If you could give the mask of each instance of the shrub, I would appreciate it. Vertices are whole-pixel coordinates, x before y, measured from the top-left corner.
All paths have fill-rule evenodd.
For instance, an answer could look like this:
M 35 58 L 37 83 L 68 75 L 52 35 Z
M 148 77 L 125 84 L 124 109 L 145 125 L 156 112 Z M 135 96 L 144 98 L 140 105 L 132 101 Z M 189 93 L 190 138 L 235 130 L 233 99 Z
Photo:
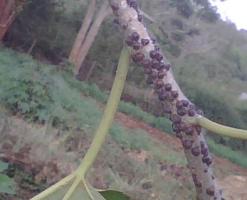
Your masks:
M 181 42 L 185 40 L 185 35 L 183 33 L 179 32 L 173 32 L 171 36 L 173 40 L 175 40 L 177 42 Z
M 177 9 L 178 13 L 184 17 L 188 18 L 192 16 L 194 12 L 193 7 L 190 0 L 172 0 L 171 2 L 171 6 L 173 6 Z
M 34 43 L 33 53 L 38 56 L 42 58 L 42 56 L 47 58 L 55 62 L 60 62 L 63 57 L 67 56 L 72 44 L 74 38 L 76 34 L 76 20 L 71 20 L 69 15 L 64 15 L 65 9 L 61 1 L 49 0 L 32 0 L 25 4 L 22 12 L 18 16 L 11 27 L 6 39 L 6 45 L 13 46 L 25 51 L 28 51 Z
M 188 80 L 187 81 L 183 80 L 181 82 L 182 88 L 195 105 L 196 105 L 205 112 L 205 115 L 209 118 L 220 123 L 224 123 L 230 126 L 242 128 L 246 127 L 242 120 L 241 117 L 236 109 L 236 104 L 234 100 L 224 91 L 219 88 L 217 88 L 214 86 L 209 84 L 205 85 L 196 79 L 195 78 L 192 82 Z
M 62 77 L 56 69 L 55 66 L 47 66 L 32 60 L 30 57 L 20 54 L 13 53 L 12 51 L 0 51 L 0 62 L 2 67 L 0 69 L 0 103 L 6 107 L 15 114 L 22 115 L 26 120 L 42 123 L 44 123 L 53 118 L 55 124 L 62 124 L 67 127 L 70 122 L 74 120 L 78 123 L 83 121 L 86 124 L 90 126 L 93 124 L 92 120 L 97 120 L 100 116 L 99 111 L 96 109 L 89 110 L 95 107 L 92 103 L 84 101 L 80 93 L 67 82 Z M 72 80 L 73 75 L 70 75 Z
M 13 179 L 8 177 L 4 173 L 8 168 L 8 164 L 1 161 L 0 162 L 0 197 L 1 199 L 1 194 L 15 194 L 15 184 Z
M 182 30 L 184 29 L 184 25 L 182 21 L 180 19 L 172 18 L 171 21 L 171 25 L 172 25 L 177 28 L 177 29 Z
M 220 16 L 217 12 L 217 11 L 216 7 L 210 6 L 206 7 L 205 7 L 200 10 L 198 14 L 201 19 L 207 22 L 208 22 L 212 23 L 217 21 L 220 17 Z

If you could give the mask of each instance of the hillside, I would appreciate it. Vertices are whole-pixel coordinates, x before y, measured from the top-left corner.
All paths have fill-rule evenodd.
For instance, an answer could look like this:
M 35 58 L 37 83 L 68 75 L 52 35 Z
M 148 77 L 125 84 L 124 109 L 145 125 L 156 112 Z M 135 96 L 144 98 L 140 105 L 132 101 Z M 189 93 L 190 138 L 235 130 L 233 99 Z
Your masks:
M 103 99 L 99 89 L 74 80 L 70 73 L 62 70 L 56 66 L 48 66 L 33 60 L 28 56 L 5 49 L 0 50 L 0 80 L 1 126 L 0 159 L 10 164 L 5 172 L 17 182 L 16 195 L 2 196 L 3 199 L 19 199 L 28 198 L 70 172 L 78 166 L 78 159 L 83 156 L 90 143 L 94 131 L 102 114 L 103 104 L 99 99 Z M 180 143 L 175 137 L 152 127 L 144 122 L 122 113 L 118 113 L 113 127 L 101 153 L 91 172 L 90 181 L 98 188 L 112 187 L 127 193 L 135 200 L 144 199 L 194 199 L 193 186 Z M 247 174 L 247 170 L 219 157 L 215 157 L 215 168 L 216 174 L 223 183 L 226 178 L 234 181 L 241 179 L 243 183 Z M 210 147 L 215 151 L 226 157 L 230 155 L 235 162 L 246 167 L 247 160 L 238 152 L 234 152 L 210 141 Z M 142 119 L 147 122 L 153 118 L 133 105 L 122 103 L 122 111 L 129 114 L 134 108 L 141 113 Z M 243 195 L 236 192 L 241 185 L 241 181 L 237 181 L 236 188 L 232 187 L 229 195 Z M 164 129 L 169 131 L 169 123 Z
M 28 199 L 75 169 L 88 149 L 102 115 L 116 71 L 116 67 L 123 42 L 121 30 L 112 15 L 108 16 L 102 25 L 90 50 L 77 75 L 73 75 L 74 66 L 67 59 L 86 12 L 89 1 L 79 0 L 68 1 L 62 0 L 33 0 L 23 5 L 8 32 L 0 44 L 0 199 L 15 200 Z M 150 32 L 153 41 L 157 40 L 160 46 L 171 63 L 177 81 L 186 95 L 198 108 L 203 110 L 206 117 L 222 124 L 247 130 L 247 101 L 241 100 L 240 95 L 246 93 L 247 75 L 247 31 L 238 31 L 232 23 L 221 21 L 215 9 L 207 1 L 195 0 L 140 0 L 139 4 L 144 14 L 144 21 Z M 115 120 L 103 149 L 90 173 L 89 180 L 96 188 L 114 188 L 125 192 L 134 200 L 195 199 L 195 192 L 182 147 L 177 139 L 173 136 L 171 122 L 164 117 L 164 109 L 146 82 L 145 75 L 141 67 L 131 63 L 127 81 Z M 206 136 L 209 148 L 213 154 L 215 175 L 225 191 L 226 199 L 234 199 L 247 200 L 247 195 L 245 189 L 247 185 L 247 141 L 214 135 L 209 132 Z M 102 2 L 97 0 L 95 8 L 99 10 Z
M 237 31 L 234 25 L 220 20 L 214 8 L 207 1 L 171 0 L 159 0 L 155 1 L 141 0 L 140 4 L 143 11 L 152 18 L 154 23 L 144 17 L 145 23 L 159 43 L 161 48 L 174 66 L 173 71 L 185 94 L 199 107 L 204 111 L 207 117 L 221 123 L 240 128 L 247 128 L 247 102 L 238 100 L 241 93 L 246 93 L 247 69 L 246 51 L 247 47 L 247 36 L 246 31 Z M 66 66 L 68 55 L 79 28 L 87 7 L 86 1 L 67 1 L 57 0 L 58 6 L 48 1 L 41 6 L 36 1 L 32 4 L 28 4 L 23 11 L 17 18 L 6 37 L 4 44 L 7 46 L 23 52 L 29 52 L 31 46 L 31 55 L 40 61 Z M 103 24 L 83 65 L 79 79 L 87 79 L 87 82 L 97 84 L 103 91 L 108 91 L 112 83 L 115 68 L 122 45 L 119 29 L 117 25 L 113 23 L 113 17 L 109 16 Z M 140 107 L 144 110 L 157 116 L 161 116 L 160 105 L 148 87 L 145 80 L 143 70 L 139 67 L 132 64 L 128 78 L 128 82 L 123 99 Z M 229 146 L 234 150 L 241 150 L 246 153 L 247 145 L 241 141 L 224 138 L 213 137 L 215 141 Z M 95 64 L 94 70 L 89 73 L 89 69 Z M 46 22 L 49 16 L 49 23 Z

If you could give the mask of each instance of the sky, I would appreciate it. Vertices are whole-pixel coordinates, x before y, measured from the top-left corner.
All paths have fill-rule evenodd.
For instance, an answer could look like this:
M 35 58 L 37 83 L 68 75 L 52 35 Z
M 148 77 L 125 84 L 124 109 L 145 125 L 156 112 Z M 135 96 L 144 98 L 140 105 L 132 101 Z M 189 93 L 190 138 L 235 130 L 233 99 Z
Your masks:
M 220 13 L 223 20 L 229 20 L 234 23 L 236 24 L 237 29 L 243 29 L 247 30 L 247 0 L 227 0 L 223 2 L 222 2 L 219 0 L 210 0 L 213 5 L 217 6 L 218 10 L 219 14 Z

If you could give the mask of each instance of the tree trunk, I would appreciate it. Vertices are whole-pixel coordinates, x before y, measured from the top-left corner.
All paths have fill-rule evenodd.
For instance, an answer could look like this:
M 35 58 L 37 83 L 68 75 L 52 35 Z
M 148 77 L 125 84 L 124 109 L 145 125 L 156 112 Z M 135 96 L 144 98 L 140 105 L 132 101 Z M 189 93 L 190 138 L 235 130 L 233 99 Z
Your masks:
M 212 169 L 212 158 L 209 152 L 204 135 L 204 130 L 199 126 L 190 122 L 192 116 L 200 116 L 201 114 L 189 100 L 185 96 L 174 78 L 171 66 L 166 59 L 156 43 L 150 36 L 146 28 L 142 23 L 142 18 L 137 5 L 137 1 L 115 0 L 109 0 L 110 3 L 115 15 L 124 31 L 126 43 L 131 49 L 132 57 L 133 61 L 140 65 L 142 65 L 148 78 L 148 83 L 153 87 L 163 106 L 163 112 L 168 115 L 173 124 L 173 128 L 176 135 L 181 141 L 183 145 L 189 168 L 191 172 L 194 184 L 197 192 L 197 196 L 199 200 L 224 200 L 222 193 L 217 184 Z
M 14 20 L 16 15 L 16 11 L 15 9 L 16 7 L 15 0 L 0 0 L 0 41 L 2 41 L 4 37 L 10 26 Z
M 91 22 L 92 23 L 95 11 L 96 5 L 96 1 L 94 0 L 89 0 L 91 1 L 84 19 L 83 23 L 75 40 L 71 51 L 69 57 L 69 61 L 74 64 L 75 64 L 77 56 L 78 56 L 79 50 L 83 44 L 84 41 L 87 33 L 89 30 Z
M 110 7 L 109 9 L 109 4 L 106 0 L 101 7 L 96 18 L 87 34 L 86 38 L 85 38 L 84 42 L 80 48 L 76 58 L 75 65 L 75 69 L 74 74 L 76 75 L 79 73 L 80 69 L 81 66 L 84 61 L 85 58 L 96 37 L 101 25 L 104 20 L 111 12 Z

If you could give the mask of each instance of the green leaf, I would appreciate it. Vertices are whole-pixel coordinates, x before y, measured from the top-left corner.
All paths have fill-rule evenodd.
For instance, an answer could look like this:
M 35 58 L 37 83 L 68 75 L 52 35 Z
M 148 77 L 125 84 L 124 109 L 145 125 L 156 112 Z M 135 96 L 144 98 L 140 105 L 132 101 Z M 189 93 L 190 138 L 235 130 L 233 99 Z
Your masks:
M 112 190 L 107 190 L 105 191 L 100 191 L 100 194 L 107 200 L 130 200 L 130 197 L 129 197 L 121 192 Z
M 5 175 L 0 174 L 0 193 L 13 194 L 15 194 L 15 188 L 13 179 L 12 179 Z
M 8 164 L 4 162 L 0 161 L 0 172 L 2 172 L 8 168 Z
M 30 105 L 29 104 L 24 102 L 25 103 L 19 103 L 19 108 L 20 108 L 22 113 L 26 113 L 30 111 Z

